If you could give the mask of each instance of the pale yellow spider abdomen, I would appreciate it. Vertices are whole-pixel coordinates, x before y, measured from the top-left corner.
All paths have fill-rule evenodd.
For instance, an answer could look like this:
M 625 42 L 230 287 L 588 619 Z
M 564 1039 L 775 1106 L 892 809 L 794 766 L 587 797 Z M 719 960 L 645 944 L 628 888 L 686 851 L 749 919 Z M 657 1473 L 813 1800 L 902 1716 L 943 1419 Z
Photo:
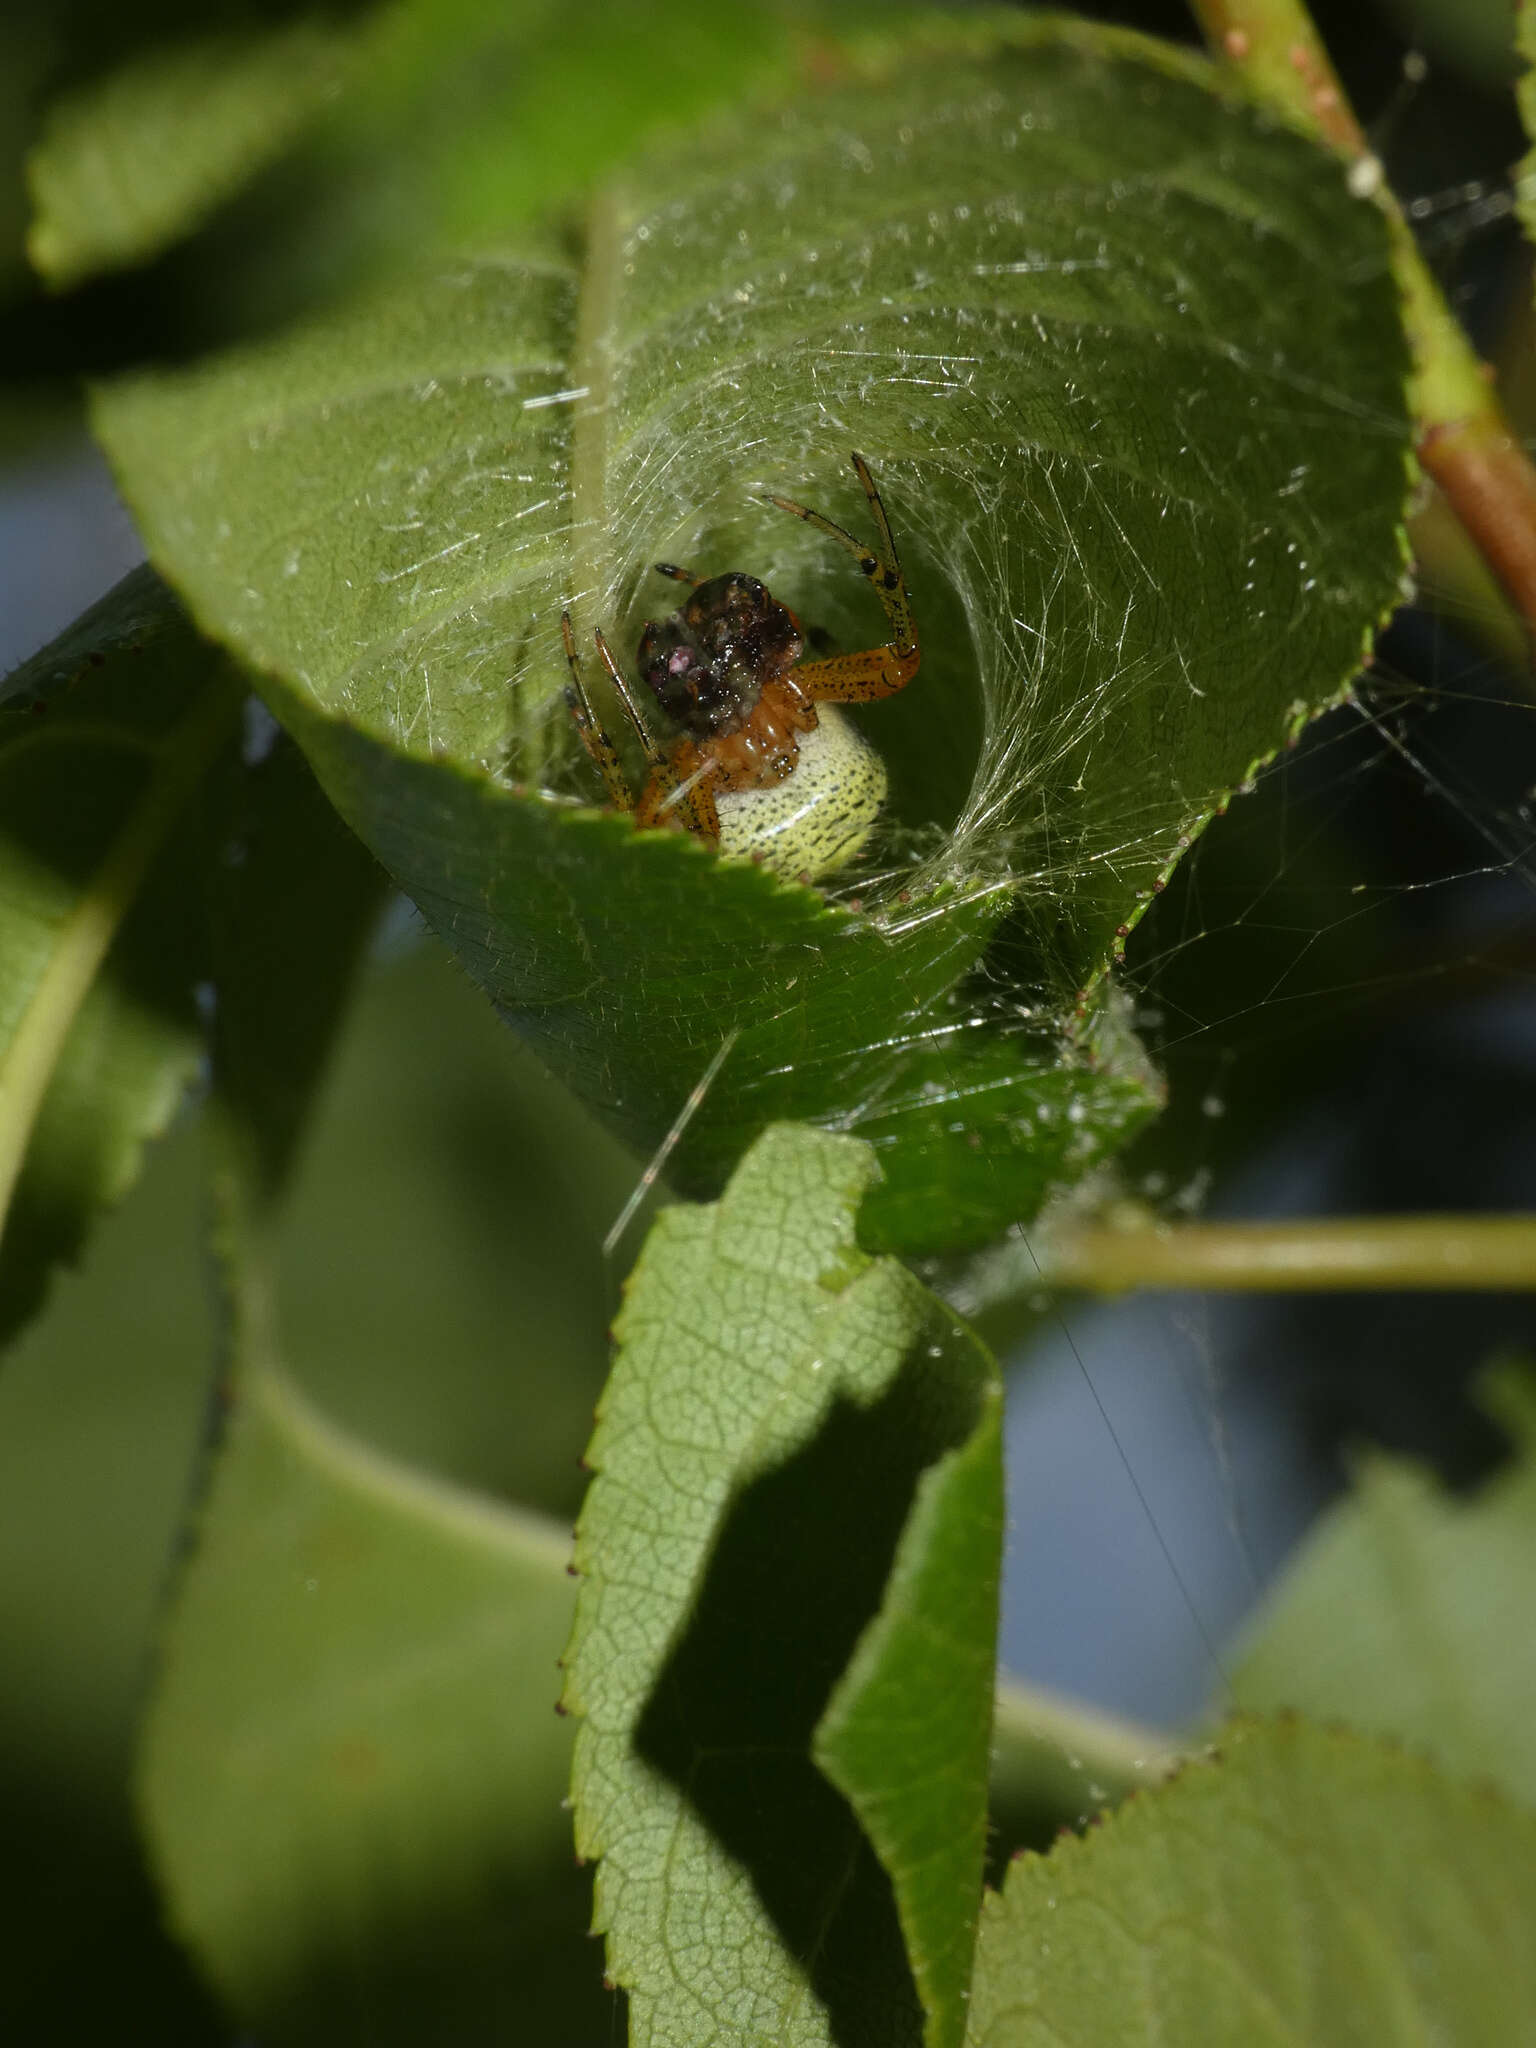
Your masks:
M 756 858 L 769 869 L 788 878 L 814 881 L 851 862 L 864 847 L 877 821 L 887 793 L 887 775 L 881 756 L 835 704 L 822 702 L 815 729 L 800 736 L 796 769 L 785 780 L 762 789 L 718 792 L 719 850 L 723 855 Z

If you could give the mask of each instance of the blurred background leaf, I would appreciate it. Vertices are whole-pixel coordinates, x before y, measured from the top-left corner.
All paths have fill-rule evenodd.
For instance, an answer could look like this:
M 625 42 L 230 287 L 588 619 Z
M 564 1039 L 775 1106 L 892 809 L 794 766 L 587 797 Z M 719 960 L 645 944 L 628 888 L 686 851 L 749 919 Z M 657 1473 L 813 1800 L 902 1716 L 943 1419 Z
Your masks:
M 596 1246 L 634 1184 L 632 1163 L 565 1101 L 420 929 L 402 917 L 367 973 L 298 1171 L 282 1234 L 281 1313 L 296 1371 L 346 1425 L 437 1472 L 572 1515 L 584 1484 L 577 1465 L 606 1365 L 605 1324 L 616 1294 Z M 80 1273 L 60 1279 L 50 1315 L 22 1338 L 0 1379 L 0 1620 L 10 1677 L 0 1692 L 0 1797 L 13 1817 L 3 1905 L 15 1944 L 0 2003 L 18 2038 L 82 2038 L 116 2022 L 124 1995 L 167 2042 L 228 2040 L 159 1922 L 131 1825 L 125 1783 L 154 1624 L 205 1418 L 213 1327 L 202 1251 L 201 1127 L 186 1123 L 154 1154 L 142 1187 L 94 1233 Z M 508 1332 L 520 1336 L 515 1370 L 507 1365 Z
M 1084 1837 L 1065 1836 L 1048 1856 L 1023 1856 L 985 1908 L 969 2039 L 974 2048 L 1008 2048 L 1071 2037 L 1133 2048 L 1174 2040 L 1193 2048 L 1224 2048 L 1264 2038 L 1304 2040 L 1321 2048 L 1442 2040 L 1466 2048 L 1498 2048 L 1521 2035 L 1536 1992 L 1536 1955 L 1529 1941 L 1529 1901 L 1536 1878 L 1536 1816 L 1372 1739 L 1299 1721 L 1231 1726 L 1217 1749 L 1169 1783 L 1144 1792 Z
M 56 289 L 158 257 L 159 312 L 134 290 L 76 292 L 75 309 L 134 303 L 148 313 L 149 327 L 119 333 L 118 343 L 173 354 L 246 329 L 263 329 L 362 280 L 417 261 L 425 249 L 496 236 L 550 208 L 578 203 L 588 186 L 652 134 L 728 106 L 747 120 L 844 66 L 873 30 L 890 41 L 891 8 L 752 0 L 727 12 L 697 0 L 672 5 L 664 19 L 632 0 L 517 0 L 385 0 L 385 4 L 266 10 L 233 8 L 163 22 L 139 43 L 98 35 L 96 62 L 79 63 L 82 41 L 53 33 L 43 76 L 52 90 L 29 157 L 31 258 Z
M 349 41 L 338 27 L 310 17 L 239 39 L 217 36 L 144 55 L 52 107 L 29 166 L 35 217 L 27 244 L 32 263 L 52 287 L 66 287 L 100 270 L 129 267 L 146 259 L 201 222 L 346 86 Z
M 228 1319 L 222 1422 L 210 1455 L 208 1480 L 159 1647 L 157 1678 L 142 1731 L 137 1785 L 150 1853 L 172 1922 L 235 2012 L 274 2041 L 457 2040 L 528 2029 L 599 2039 L 611 2009 L 586 1932 L 587 1887 L 572 1863 L 564 1805 L 570 1741 L 554 1719 L 557 1658 L 571 1624 L 568 1541 L 560 1525 L 463 1492 L 387 1458 L 322 1418 L 282 1371 L 271 1267 L 288 1167 L 379 897 L 379 873 L 319 792 L 285 735 L 252 771 L 241 858 L 220 889 L 210 1125 L 215 1235 Z M 515 1323 L 490 1355 L 517 1358 Z
M 1260 1711 L 1291 1708 L 1410 1742 L 1456 1772 L 1495 1780 L 1525 1802 L 1536 1806 L 1536 1748 L 1530 1704 L 1536 1695 L 1536 1639 L 1529 1625 L 1536 1597 L 1536 1373 L 1510 1366 L 1488 1380 L 1486 1405 L 1510 1427 L 1515 1457 L 1466 1501 L 1453 1497 L 1421 1466 L 1379 1453 L 1361 1456 L 1353 1490 L 1321 1519 L 1249 1627 L 1230 1679 L 1238 1705 Z
M 274 1367 L 248 1356 L 162 1650 L 160 1675 L 144 1731 L 138 1788 L 153 1860 L 173 1925 L 236 2013 L 271 2042 L 435 2042 L 524 2038 L 606 2041 L 612 2023 L 597 1951 L 586 1936 L 589 1882 L 573 1863 L 566 1806 L 570 1737 L 553 1712 L 572 1603 L 566 1532 L 536 1518 L 422 1479 L 327 1425 Z
M 241 689 L 228 661 L 193 632 L 175 599 L 148 571 L 131 576 L 41 655 L 12 673 L 0 713 L 0 940 L 6 965 L 0 1012 L 0 1339 L 13 1333 L 39 1304 L 52 1267 L 76 1255 L 96 1212 L 120 1198 L 138 1172 L 143 1145 L 166 1128 L 203 1055 L 195 992 L 209 975 L 207 887 L 223 858 L 226 823 L 217 795 L 232 774 Z
M 20 1339 L 0 1376 L 0 1636 L 6 1644 L 6 1683 L 0 1687 L 0 1800 L 8 1819 L 0 1880 L 8 1965 L 0 1981 L 0 2026 L 15 2040 L 88 2040 L 117 2025 L 128 2008 L 158 2042 L 200 2048 L 228 2042 L 228 2025 L 163 1927 L 130 1809 L 126 1780 L 154 1617 L 186 1504 L 187 1477 L 202 1430 L 213 1330 L 200 1247 L 203 1194 L 195 1130 L 182 1127 L 155 1152 L 141 1186 L 94 1234 L 81 1271 L 58 1279 L 48 1316 Z

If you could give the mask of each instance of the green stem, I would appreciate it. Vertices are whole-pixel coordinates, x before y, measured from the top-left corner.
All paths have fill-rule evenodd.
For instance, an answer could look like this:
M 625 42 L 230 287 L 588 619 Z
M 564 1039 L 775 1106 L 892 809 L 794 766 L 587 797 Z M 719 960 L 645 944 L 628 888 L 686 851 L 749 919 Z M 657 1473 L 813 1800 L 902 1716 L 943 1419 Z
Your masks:
M 1536 1288 L 1536 1215 L 1478 1217 L 1427 1215 L 1401 1218 L 1357 1218 L 1294 1223 L 1217 1223 L 1179 1226 L 1095 1227 L 1065 1232 L 1041 1254 L 1042 1278 L 1051 1286 L 1114 1294 L 1138 1287 L 1213 1291 L 1468 1290 L 1527 1290 Z
M 991 1792 L 995 1805 L 1048 1806 L 1067 1812 L 1079 1805 L 1085 1814 L 1171 1774 L 1181 1755 L 1166 1733 L 1150 1730 L 1022 1681 L 1007 1679 L 999 1683 L 995 1707 Z
M 1351 189 L 1380 205 L 1386 217 L 1414 365 L 1409 398 L 1419 428 L 1418 455 L 1528 626 L 1536 632 L 1536 477 L 1478 358 L 1428 270 L 1362 131 L 1302 0 L 1189 0 L 1210 45 L 1250 81 L 1256 93 L 1309 133 L 1328 144 L 1349 164 Z
M 417 1525 L 507 1556 L 539 1576 L 551 1591 L 561 1589 L 576 1598 L 568 1571 L 573 1547 L 569 1524 L 485 1495 L 396 1459 L 353 1436 L 316 1407 L 267 1350 L 247 1358 L 242 1391 L 251 1408 L 261 1412 L 268 1427 L 290 1447 L 298 1467 L 322 1475 L 336 1487 L 396 1515 L 412 1517 Z
M 131 907 L 170 828 L 232 724 L 238 701 L 225 687 L 211 687 L 168 740 L 140 798 L 56 937 L 50 956 L 0 1060 L 0 1229 L 5 1220 L 37 1117 L 68 1035 L 127 911 Z
M 1326 140 L 1345 157 L 1358 160 L 1369 156 L 1368 145 L 1303 0 L 1189 0 L 1210 48 L 1242 71 L 1260 97 L 1285 111 L 1295 123 Z

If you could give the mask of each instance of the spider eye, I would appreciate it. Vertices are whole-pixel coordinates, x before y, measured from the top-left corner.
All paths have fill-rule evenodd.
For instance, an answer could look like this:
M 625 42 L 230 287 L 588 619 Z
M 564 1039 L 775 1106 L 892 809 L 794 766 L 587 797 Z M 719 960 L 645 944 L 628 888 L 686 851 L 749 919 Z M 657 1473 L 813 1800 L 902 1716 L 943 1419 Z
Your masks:
M 637 655 L 642 676 L 668 719 L 687 730 L 704 737 L 716 727 L 719 687 L 702 650 L 688 637 L 681 613 L 664 620 L 646 624 Z

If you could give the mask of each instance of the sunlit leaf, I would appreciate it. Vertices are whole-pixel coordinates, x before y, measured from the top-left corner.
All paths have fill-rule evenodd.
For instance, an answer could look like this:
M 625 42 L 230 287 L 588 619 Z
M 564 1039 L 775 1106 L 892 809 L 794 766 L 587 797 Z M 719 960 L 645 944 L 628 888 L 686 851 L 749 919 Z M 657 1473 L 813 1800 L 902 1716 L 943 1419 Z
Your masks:
M 980 1888 L 1001 1520 L 997 1377 L 984 1351 L 902 1267 L 857 1252 L 852 1217 L 873 1170 L 866 1147 L 781 1126 L 760 1140 L 714 1208 L 670 1208 L 653 1228 L 615 1330 L 621 1346 L 589 1455 L 596 1475 L 577 1533 L 583 1584 L 568 1665 L 567 1703 L 581 1714 L 574 1782 L 580 1847 L 600 1857 L 596 1919 L 608 1934 L 609 1970 L 631 1993 L 635 2042 L 916 2042 L 958 2041 Z
M 673 1156 L 682 1186 L 710 1190 L 766 1121 L 789 1116 L 868 1134 L 886 1171 L 861 1225 L 870 1244 L 925 1250 L 984 1241 L 1116 1148 L 1157 1094 L 1120 1018 L 1073 1007 L 1210 813 L 1317 708 L 1336 700 L 1399 586 L 1405 437 L 1395 303 L 1376 212 L 1349 197 L 1336 162 L 1222 95 L 1202 68 L 1116 35 L 1010 20 L 930 24 L 923 45 L 868 56 L 776 118 L 696 139 L 614 176 L 592 206 L 584 240 L 527 230 L 266 347 L 105 393 L 98 418 L 153 550 L 206 625 L 256 662 L 339 807 L 545 1057 L 638 1144 L 654 1146 L 711 1081 Z M 918 681 L 864 718 L 893 775 L 890 829 L 841 905 L 545 800 L 547 786 L 596 794 L 564 713 L 558 613 L 613 628 L 620 648 L 659 598 L 647 561 L 752 569 L 845 645 L 869 644 L 885 628 L 851 564 L 752 494 L 766 486 L 867 524 L 846 456 L 857 445 L 873 464 L 907 563 L 926 649 Z
M 1494 1400 L 1516 1440 L 1516 1456 L 1470 1500 L 1456 1499 L 1414 1462 L 1376 1452 L 1361 1459 L 1352 1493 L 1323 1518 L 1254 1622 L 1231 1681 L 1238 1702 L 1256 1708 L 1292 1707 L 1422 1745 L 1450 1768 L 1495 1779 L 1536 1806 L 1536 1734 L 1530 1710 L 1536 1687 L 1536 1474 L 1536 1387 L 1529 1377 L 1508 1371 L 1494 1383 Z
M 1469 2048 L 1502 2048 L 1525 2035 L 1536 1994 L 1536 1945 L 1530 1941 L 1530 1903 L 1536 1888 L 1536 1817 L 1436 1773 L 1423 1759 L 1297 1721 L 1227 1730 L 1219 1751 L 1165 1787 L 1139 1794 L 1088 1836 L 1064 1838 L 1049 1855 L 1019 1858 L 984 1913 L 973 1998 L 970 2048 L 1060 2048 L 1063 2043 L 1122 2047 L 1249 2048 L 1258 2043 L 1307 2042 L 1310 2048 L 1419 2048 L 1428 2040 Z
M 144 1143 L 168 1123 L 201 1056 L 194 987 L 207 972 L 204 890 L 223 820 L 210 820 L 198 787 L 232 753 L 241 692 L 226 660 L 193 633 L 178 605 L 151 574 L 138 571 L 8 681 L 0 714 L 0 964 L 0 1331 L 10 1332 L 37 1306 L 50 1267 L 76 1253 L 94 1212 L 119 1198 L 135 1177 Z

